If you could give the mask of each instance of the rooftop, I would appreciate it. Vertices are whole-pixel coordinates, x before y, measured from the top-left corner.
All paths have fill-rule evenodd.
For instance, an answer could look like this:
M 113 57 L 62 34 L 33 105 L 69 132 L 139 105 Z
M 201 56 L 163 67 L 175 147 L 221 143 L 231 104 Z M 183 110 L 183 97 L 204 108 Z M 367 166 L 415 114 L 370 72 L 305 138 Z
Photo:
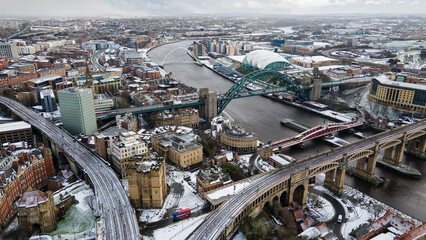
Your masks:
M 33 191 L 25 192 L 19 200 L 18 199 L 17 205 L 18 207 L 22 207 L 29 208 L 34 207 L 47 201 L 48 197 L 48 195 L 47 194 L 40 191 L 41 190 L 35 190 L 37 191 Z
M 426 85 L 420 84 L 415 84 L 402 82 L 398 82 L 390 80 L 387 76 L 383 75 L 380 75 L 380 76 L 373 78 L 375 79 L 381 83 L 387 85 L 389 85 L 397 87 L 401 87 L 405 88 L 416 89 L 426 91 Z
M 31 125 L 23 121 L 19 121 L 17 122 L 12 122 L 8 123 L 0 124 L 0 132 L 13 131 L 18 130 L 27 129 L 31 128 Z
M 289 61 L 280 55 L 276 53 L 270 51 L 264 50 L 256 50 L 247 54 L 244 60 L 246 60 L 248 64 L 258 69 L 262 70 L 270 64 L 276 62 L 282 62 L 286 63 L 290 65 Z
M 158 140 L 160 144 L 166 147 L 170 147 L 180 152 L 184 152 L 190 150 L 203 147 L 201 145 L 193 141 L 193 137 L 189 135 L 181 135 L 174 132 L 169 131 L 169 132 L 162 133 L 154 136 L 151 138 Z

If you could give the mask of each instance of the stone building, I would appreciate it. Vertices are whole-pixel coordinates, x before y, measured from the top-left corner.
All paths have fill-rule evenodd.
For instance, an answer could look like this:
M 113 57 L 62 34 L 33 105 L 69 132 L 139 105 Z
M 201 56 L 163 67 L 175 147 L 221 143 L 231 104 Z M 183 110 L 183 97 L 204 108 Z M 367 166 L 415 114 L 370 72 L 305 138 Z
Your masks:
M 126 132 L 120 132 L 119 135 L 119 141 L 118 141 L 112 145 L 112 161 L 113 169 L 123 178 L 127 178 L 127 171 L 128 167 L 133 167 L 135 164 L 137 159 L 131 157 L 140 156 L 142 160 L 149 157 L 149 152 L 148 148 L 143 140 L 141 140 L 138 134 L 132 131 L 128 131 Z
M 153 114 L 151 117 L 152 122 L 154 123 L 156 127 L 169 125 L 172 126 L 183 126 L 193 128 L 197 128 L 199 125 L 199 118 L 198 109 L 186 108 L 184 109 L 178 109 L 166 110 Z
M 39 231 L 42 233 L 47 233 L 52 231 L 56 229 L 57 224 L 56 220 L 55 207 L 53 195 L 51 192 L 45 193 L 37 190 L 33 191 L 25 192 L 16 204 L 18 211 L 18 222 L 21 227 L 31 233 L 35 231 Z
M 239 154 L 244 153 L 251 153 L 257 151 L 257 135 L 252 132 L 247 132 L 241 128 L 234 126 L 229 126 L 225 125 L 222 130 L 223 131 L 218 132 L 219 139 L 220 143 L 224 144 L 228 150 L 235 151 L 239 153 Z
M 153 150 L 166 159 L 164 160 L 168 160 L 180 167 L 187 167 L 202 162 L 203 158 L 202 152 L 203 148 L 200 144 L 196 143 L 190 135 L 181 135 L 174 132 L 168 132 L 156 135 L 151 138 Z
M 96 133 L 94 136 L 95 144 L 95 149 L 96 153 L 100 155 L 102 158 L 111 162 L 112 148 L 113 144 L 119 141 L 119 133 L 122 132 L 126 132 L 127 130 L 123 128 L 121 128 L 117 126 L 113 126 L 105 130 L 100 133 Z
M 53 231 L 56 229 L 57 223 L 66 213 L 66 212 L 75 202 L 75 196 L 71 195 L 68 191 L 60 191 L 53 193 L 49 191 L 45 193 L 39 190 L 32 191 L 30 188 L 29 191 L 25 192 L 17 202 L 16 200 L 16 206 L 18 214 L 18 222 L 19 226 L 30 234 L 39 233 L 48 233 Z
M 116 118 L 116 122 L 118 127 L 121 127 L 130 131 L 138 132 L 138 121 L 136 116 L 131 113 L 127 113 L 123 116 L 117 115 Z
M 163 204 L 168 192 L 167 187 L 166 176 L 165 163 L 164 159 L 156 160 L 143 160 L 140 156 L 136 156 L 134 162 L 137 162 L 133 167 L 129 167 L 128 171 L 129 193 L 130 198 L 131 202 L 135 208 L 162 208 Z
M 200 169 L 200 170 L 197 175 L 196 184 L 198 193 L 199 192 L 206 192 L 220 187 L 227 184 L 231 183 L 232 181 L 228 173 L 224 173 L 220 170 L 216 168 L 208 168 L 204 169 Z

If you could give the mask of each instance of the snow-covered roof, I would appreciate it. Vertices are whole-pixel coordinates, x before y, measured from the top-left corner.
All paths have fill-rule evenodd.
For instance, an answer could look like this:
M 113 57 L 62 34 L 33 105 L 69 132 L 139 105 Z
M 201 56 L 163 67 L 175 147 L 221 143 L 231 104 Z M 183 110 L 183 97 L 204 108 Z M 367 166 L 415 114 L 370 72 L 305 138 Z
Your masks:
M 264 50 L 256 50 L 251 52 L 246 55 L 245 60 L 248 64 L 255 68 L 263 70 L 265 67 L 272 63 L 279 62 L 283 62 L 287 64 L 291 64 L 285 58 L 278 54 L 270 51 Z
M 31 125 L 23 121 L 19 121 L 17 122 L 12 122 L 8 123 L 0 124 L 0 132 L 11 131 L 26 129 L 32 128 L 31 127 Z

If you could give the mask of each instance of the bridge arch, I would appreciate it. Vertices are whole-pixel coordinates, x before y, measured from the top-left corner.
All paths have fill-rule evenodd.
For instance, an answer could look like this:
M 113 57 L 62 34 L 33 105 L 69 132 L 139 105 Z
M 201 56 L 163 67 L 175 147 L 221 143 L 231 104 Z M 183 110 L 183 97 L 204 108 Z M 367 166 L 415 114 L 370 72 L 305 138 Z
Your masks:
M 287 191 L 283 191 L 280 196 L 280 203 L 282 207 L 288 206 L 288 196 Z
M 188 48 L 182 47 L 179 47 L 172 49 L 163 59 L 161 63 L 162 64 L 164 64 L 164 61 L 175 51 L 181 49 L 188 50 Z
M 299 184 L 301 185 L 297 186 L 293 192 L 293 202 L 295 202 L 299 204 L 299 205 L 303 205 L 304 203 L 304 199 L 305 189 L 306 191 L 304 184 Z
M 295 80 L 289 76 L 285 74 L 276 71 L 268 70 L 258 70 L 252 72 L 245 76 L 240 80 L 235 83 L 223 96 L 223 101 L 218 102 L 218 115 L 222 112 L 232 99 L 238 96 L 239 93 L 246 91 L 246 87 L 250 85 L 250 84 L 254 84 L 258 86 L 262 86 L 265 90 L 270 89 L 286 87 L 286 90 L 295 92 L 303 99 L 307 100 L 307 97 L 304 95 L 303 90 Z M 279 86 L 273 85 L 265 81 L 270 79 L 276 79 L 280 82 Z
M 65 152 L 59 151 L 57 154 L 57 162 L 56 160 L 57 165 L 56 167 L 61 170 L 65 169 L 70 166 L 69 162 L 65 154 L 63 153 Z

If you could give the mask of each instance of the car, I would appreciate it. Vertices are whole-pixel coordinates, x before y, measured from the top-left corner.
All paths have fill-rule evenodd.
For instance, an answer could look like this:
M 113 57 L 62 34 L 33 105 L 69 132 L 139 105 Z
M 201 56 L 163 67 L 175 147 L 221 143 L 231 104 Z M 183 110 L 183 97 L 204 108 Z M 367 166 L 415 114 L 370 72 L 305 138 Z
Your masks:
M 343 219 L 342 215 L 339 215 L 337 221 L 339 223 L 343 222 L 342 221 L 342 217 Z

